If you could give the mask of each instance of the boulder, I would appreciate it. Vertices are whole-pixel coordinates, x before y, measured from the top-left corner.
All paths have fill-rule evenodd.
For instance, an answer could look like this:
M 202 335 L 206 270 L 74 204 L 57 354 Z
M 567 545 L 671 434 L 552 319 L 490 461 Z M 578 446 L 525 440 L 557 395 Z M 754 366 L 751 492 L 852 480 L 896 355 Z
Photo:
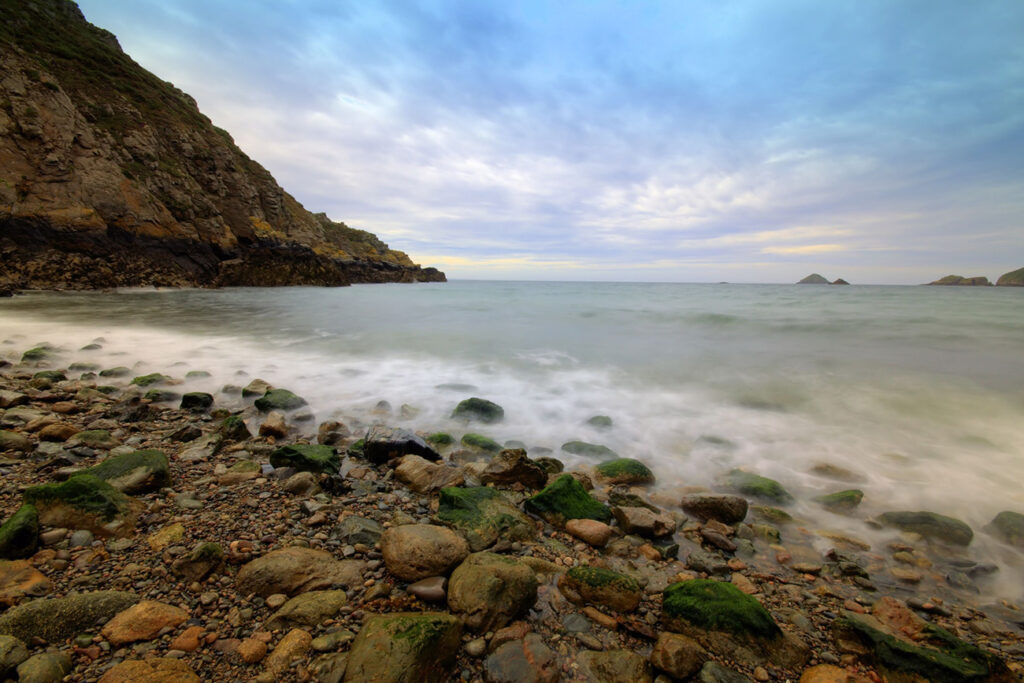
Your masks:
M 616 459 L 619 457 L 617 453 L 604 445 L 594 444 L 577 440 L 563 443 L 560 450 L 576 455 L 601 459 Z
M 131 380 L 131 384 L 142 387 L 146 387 L 168 383 L 171 379 L 171 378 L 160 373 L 153 373 L 142 376 L 137 376 Z
M 17 638 L 7 635 L 0 635 L 0 680 L 7 679 L 16 669 L 20 664 L 29 658 L 29 652 L 24 642 Z
M 267 672 L 275 676 L 278 681 L 284 673 L 288 671 L 295 659 L 304 657 L 311 647 L 312 639 L 311 634 L 302 629 L 295 628 L 288 632 L 278 643 L 267 657 L 264 665 Z
M 140 505 L 123 493 L 98 477 L 88 474 L 79 474 L 62 483 L 39 485 L 28 488 L 24 493 L 24 501 L 35 506 L 38 511 L 40 523 L 49 526 L 88 530 L 99 536 L 128 536 L 133 532 Z
M 0 430 L 0 452 L 5 453 L 15 452 L 28 453 L 33 450 L 33 443 L 29 438 L 20 433 L 7 430 Z
M 605 523 L 589 519 L 572 519 L 565 522 L 565 528 L 567 532 L 594 547 L 603 548 L 611 538 L 613 531 L 611 527 Z
M 30 400 L 27 394 L 5 390 L 0 390 L 0 409 L 7 409 L 28 404 Z
M 333 447 L 315 444 L 294 444 L 278 448 L 270 454 L 270 464 L 276 468 L 291 467 L 301 472 L 336 474 L 339 472 L 341 463 L 339 455 Z
M 544 519 L 553 525 L 562 526 L 570 519 L 593 519 L 606 523 L 610 521 L 612 516 L 608 508 L 592 497 L 583 487 L 576 478 L 569 474 L 563 474 L 543 489 L 526 500 L 524 506 L 527 511 Z
M 166 628 L 173 629 L 188 619 L 188 612 L 178 607 L 157 601 L 145 600 L 135 604 L 120 612 L 107 622 L 101 630 L 101 635 L 116 647 L 132 642 L 153 640 L 159 636 L 162 630 Z
M 436 520 L 455 529 L 467 539 L 471 551 L 477 552 L 493 545 L 500 539 L 515 540 L 526 540 L 533 537 L 535 530 L 533 522 L 497 490 L 487 487 L 449 487 L 441 489 Z
M 683 497 L 680 504 L 681 508 L 689 515 L 703 522 L 715 520 L 727 525 L 738 524 L 744 520 L 748 511 L 748 503 L 746 499 L 740 496 L 725 494 L 691 494 Z
M 26 560 L 0 560 L 0 606 L 8 607 L 19 603 L 26 598 L 37 598 L 49 593 L 54 589 L 51 581 Z
M 39 522 L 37 509 L 32 504 L 23 504 L 14 514 L 0 525 L 0 559 L 16 559 L 29 557 L 35 553 L 38 547 L 39 539 Z
M 751 665 L 765 663 L 785 667 L 802 667 L 811 654 L 805 644 L 781 630 L 766 609 L 754 598 L 744 593 L 731 583 L 712 580 L 696 579 L 673 584 L 665 589 L 662 604 L 663 622 L 668 630 L 691 637 L 711 652 Z
M 55 643 L 94 627 L 98 621 L 105 621 L 138 601 L 139 597 L 132 593 L 117 591 L 100 591 L 89 593 L 73 593 L 61 598 L 37 599 L 12 608 L 0 615 L 0 635 L 9 635 L 29 643 L 35 638 Z
M 260 436 L 266 436 L 280 439 L 285 437 L 288 433 L 288 426 L 286 422 L 284 413 L 275 410 L 269 412 L 266 418 L 259 427 L 258 432 Z
M 580 673 L 584 676 L 586 680 L 595 683 L 651 683 L 653 679 L 650 665 L 646 659 L 639 654 L 628 650 L 619 649 L 599 652 L 588 650 L 580 653 L 577 658 Z
M 747 496 L 780 505 L 788 504 L 793 502 L 793 497 L 778 481 L 739 469 L 734 469 L 725 474 L 722 480 L 722 485 L 726 488 Z
M 225 440 L 232 441 L 244 441 L 248 439 L 252 436 L 248 429 L 244 420 L 238 416 L 232 415 L 224 419 L 218 429 L 218 431 Z
M 603 568 L 580 565 L 571 568 L 559 578 L 558 587 L 568 599 L 579 604 L 583 603 L 601 606 L 614 611 L 623 612 L 632 612 L 637 608 L 642 597 L 642 591 L 638 582 L 631 577 Z
M 337 540 L 344 544 L 363 544 L 373 548 L 380 539 L 384 530 L 383 526 L 375 520 L 354 515 L 350 515 L 342 519 L 330 532 L 330 538 Z
M 544 644 L 543 638 L 535 633 L 529 633 L 522 639 L 511 640 L 497 647 L 485 661 L 484 666 L 487 683 L 556 683 L 560 678 L 561 672 L 558 660 L 554 652 Z
M 425 440 L 408 430 L 378 426 L 374 426 L 369 431 L 363 441 L 362 451 L 365 458 L 376 464 L 382 464 L 406 455 L 417 455 L 431 461 L 437 461 L 441 459 L 440 454 L 427 444 Z
M 178 461 L 191 462 L 205 461 L 216 455 L 223 443 L 224 437 L 217 431 L 195 439 L 188 444 L 178 455 Z
M 675 520 L 670 514 L 663 512 L 656 513 L 645 507 L 636 507 L 616 506 L 611 509 L 619 527 L 627 534 L 633 534 L 647 538 L 657 538 L 669 535 L 675 532 L 677 525 Z
M 285 389 L 270 389 L 260 398 L 255 401 L 254 405 L 261 412 L 269 412 L 273 410 L 286 411 L 292 411 L 307 405 L 306 400 Z
M 828 280 L 819 274 L 817 273 L 812 273 L 801 280 L 796 284 L 829 284 Z
M 474 397 L 461 401 L 453 411 L 452 418 L 481 422 L 487 424 L 491 424 L 499 422 L 504 419 L 504 409 L 499 405 L 488 400 Z
M 111 435 L 110 432 L 104 429 L 92 429 L 75 433 L 72 437 L 68 439 L 66 445 L 71 448 L 79 446 L 83 446 L 98 450 L 109 450 L 115 448 L 121 443 Z
M 697 673 L 710 657 L 708 653 L 698 642 L 684 635 L 668 632 L 660 632 L 651 653 L 650 662 L 655 668 L 681 680 L 686 679 Z
M 243 398 L 261 397 L 270 391 L 274 389 L 274 387 L 262 379 L 257 378 L 248 383 L 241 391 Z
M 297 627 L 311 627 L 318 626 L 328 619 L 334 617 L 347 602 L 346 592 L 342 590 L 330 590 L 328 591 L 310 591 L 291 598 L 266 621 L 264 628 L 270 630 L 282 630 Z
M 185 662 L 179 659 L 169 658 L 152 658 L 143 660 L 124 660 L 109 670 L 99 679 L 99 683 L 137 683 L 141 681 L 146 681 L 150 683 L 200 683 L 201 680 Z
M 387 529 L 381 537 L 381 552 L 386 566 L 391 573 L 401 579 L 411 582 L 433 576 L 446 575 L 469 554 L 469 545 L 463 537 L 446 527 L 424 524 L 407 524 Z
M 501 445 L 492 439 L 483 435 L 475 433 L 465 433 L 459 443 L 469 448 L 490 453 L 499 453 L 502 449 Z
M 1024 286 L 1024 268 L 1021 268 L 1014 271 L 1009 272 L 1002 275 L 997 279 L 996 286 Z
M 508 487 L 518 483 L 530 489 L 540 489 L 546 485 L 548 476 L 547 471 L 540 465 L 528 457 L 524 449 L 506 449 L 497 454 L 488 464 L 479 477 L 482 484 L 493 484 L 500 487 Z
M 291 596 L 313 590 L 327 590 L 336 586 L 353 587 L 362 585 L 365 562 L 354 560 L 337 560 L 328 552 L 297 546 L 293 546 L 270 552 L 243 565 L 236 576 L 236 585 L 243 594 L 254 593 L 264 597 L 277 593 Z
M 1024 514 L 1011 511 L 1002 511 L 983 529 L 1005 543 L 1024 549 Z M 0 528 L 0 548 L 2 548 L 3 538 L 2 528 Z M 0 551 L 0 557 L 2 557 L 2 551 Z
M 395 478 L 409 486 L 411 490 L 420 493 L 432 493 L 444 487 L 449 486 L 461 485 L 464 481 L 463 469 L 448 466 L 444 464 L 435 464 L 417 455 L 407 455 L 402 457 L 395 471 Z
M 203 392 L 187 392 L 181 398 L 180 409 L 195 412 L 204 412 L 211 408 L 214 402 L 214 398 L 211 394 Z
M 973 531 L 967 524 L 959 520 L 936 513 L 925 511 L 894 511 L 881 514 L 877 519 L 882 525 L 897 528 L 901 530 L 916 533 L 931 540 L 961 546 L 966 546 L 970 544 L 973 538 Z
M 856 489 L 850 489 L 837 492 L 816 497 L 814 500 L 830 511 L 842 514 L 846 514 L 851 512 L 856 509 L 859 505 L 863 497 L 863 491 Z
M 160 450 L 148 449 L 110 456 L 96 465 L 81 471 L 77 476 L 85 474 L 94 476 L 106 482 L 122 492 L 133 495 L 157 490 L 171 485 L 168 457 Z
M 344 678 L 345 683 L 361 683 L 365 681 L 380 683 L 406 683 L 414 681 L 424 683 L 446 683 L 454 679 L 453 668 L 461 643 L 462 624 L 458 618 L 444 613 L 394 613 L 369 617 L 352 644 Z
M 61 652 L 41 652 L 30 657 L 17 667 L 19 683 L 56 683 L 63 680 L 71 672 L 73 664 L 69 654 Z
M 641 485 L 654 483 L 655 477 L 649 468 L 639 461 L 631 458 L 618 458 L 598 464 L 595 469 L 597 481 L 613 484 Z
M 538 581 L 534 572 L 529 566 L 512 558 L 488 552 L 479 552 L 468 556 L 452 573 L 448 587 L 447 597 L 449 610 L 460 615 L 467 628 L 480 632 L 491 631 L 500 628 L 532 607 L 537 598 Z

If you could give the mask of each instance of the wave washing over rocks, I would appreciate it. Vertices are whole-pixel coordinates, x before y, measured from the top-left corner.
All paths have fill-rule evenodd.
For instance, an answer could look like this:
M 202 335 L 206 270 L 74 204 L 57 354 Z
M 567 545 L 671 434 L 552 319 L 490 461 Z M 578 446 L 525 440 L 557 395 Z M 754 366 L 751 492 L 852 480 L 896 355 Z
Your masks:
M 1024 546 L 1024 515 L 1003 511 L 983 531 L 933 512 L 893 510 L 877 516 L 871 540 L 816 529 L 816 519 L 791 515 L 793 496 L 777 482 L 741 468 L 729 471 L 711 488 L 660 485 L 647 465 L 588 442 L 566 443 L 571 471 L 555 456 L 492 441 L 482 433 L 504 419 L 502 406 L 472 396 L 452 404 L 462 435 L 401 429 L 401 415 L 384 409 L 370 422 L 344 418 L 318 423 L 302 396 L 258 380 L 208 393 L 201 370 L 177 376 L 100 365 L 88 359 L 106 343 L 100 340 L 74 353 L 52 346 L 4 347 L 0 376 L 0 679 L 43 681 L 214 680 L 315 681 L 879 681 L 883 680 L 1012 681 L 1024 671 L 1020 605 L 979 595 L 999 566 L 971 553 L 975 534 L 1012 553 Z M 855 473 L 832 465 L 814 472 L 835 482 L 835 491 L 814 501 L 823 511 L 853 513 L 860 502 Z M 596 429 L 611 421 L 596 415 Z

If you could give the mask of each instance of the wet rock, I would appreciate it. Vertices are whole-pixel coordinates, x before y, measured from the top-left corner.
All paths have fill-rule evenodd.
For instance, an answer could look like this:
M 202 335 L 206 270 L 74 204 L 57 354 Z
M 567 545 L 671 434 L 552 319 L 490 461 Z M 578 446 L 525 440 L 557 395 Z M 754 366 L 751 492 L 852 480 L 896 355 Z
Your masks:
M 306 400 L 285 389 L 270 389 L 260 398 L 255 401 L 254 405 L 260 412 L 281 411 L 292 411 L 307 405 Z M 245 394 L 245 390 L 243 390 L 243 397 Z
M 452 573 L 447 595 L 449 609 L 460 615 L 468 628 L 482 632 L 500 628 L 533 605 L 537 597 L 538 582 L 535 573 L 526 565 L 511 558 L 487 552 L 470 554 Z
M 214 402 L 214 398 L 211 394 L 203 392 L 187 392 L 181 398 L 180 409 L 195 412 L 204 412 L 210 409 Z
M 311 591 L 295 596 L 289 600 L 266 621 L 265 628 L 271 630 L 287 629 L 301 626 L 311 627 L 320 625 L 327 619 L 334 617 L 347 603 L 347 598 L 344 590 L 331 590 L 327 591 Z
M 560 476 L 542 490 L 525 501 L 524 505 L 527 511 L 537 515 L 555 526 L 564 526 L 565 522 L 571 519 L 593 519 L 606 523 L 610 521 L 612 516 L 608 508 L 592 497 L 572 475 L 565 474 Z
M 548 474 L 544 468 L 529 458 L 524 449 L 506 449 L 497 454 L 488 464 L 480 476 L 481 484 L 493 484 L 500 487 L 508 487 L 518 483 L 530 489 L 539 489 L 545 486 L 547 482 Z
M 744 520 L 748 511 L 748 503 L 746 499 L 740 496 L 724 494 L 691 494 L 683 497 L 680 505 L 686 513 L 702 522 L 710 520 L 716 520 L 727 525 L 738 524 Z
M 1011 511 L 1002 511 L 985 527 L 985 531 L 994 536 L 1005 543 L 1024 549 L 1024 514 Z
M 268 392 L 274 389 L 274 387 L 264 380 L 257 378 L 249 382 L 241 391 L 243 398 L 262 397 Z
M 601 606 L 619 612 L 630 612 L 635 610 L 639 604 L 642 596 L 641 587 L 635 579 L 607 569 L 588 566 L 576 566 L 568 570 L 558 581 L 559 588 L 571 601 Z
M 927 511 L 894 511 L 884 513 L 878 516 L 878 521 L 885 526 L 895 527 L 902 530 L 917 533 L 929 539 L 960 546 L 968 546 L 973 538 L 973 532 L 967 524 L 954 518 Z
M 372 519 L 352 515 L 344 518 L 330 531 L 330 538 L 338 540 L 343 544 L 348 544 L 352 545 L 361 544 L 372 547 L 379 541 L 384 530 L 383 526 L 378 522 Z
M 177 459 L 183 462 L 198 462 L 208 460 L 217 454 L 223 443 L 224 438 L 218 431 L 195 439 L 189 443 L 189 445 L 180 452 Z
M 694 571 L 705 573 L 711 575 L 723 575 L 727 574 L 731 571 L 726 561 L 717 555 L 700 550 L 693 550 L 688 555 L 686 561 L 686 566 Z
M 126 660 L 113 667 L 99 679 L 99 683 L 137 683 L 141 681 L 150 681 L 156 683 L 200 683 L 200 679 L 187 664 L 179 659 L 167 658 L 156 658 L 141 660 Z
M 446 486 L 456 486 L 462 484 L 464 480 L 462 469 L 448 466 L 444 464 L 435 464 L 417 455 L 407 455 L 402 457 L 395 471 L 395 478 L 408 485 L 411 490 L 420 493 L 432 493 Z
M 303 547 L 293 546 L 273 551 L 242 566 L 237 574 L 236 585 L 241 593 L 255 593 L 263 597 L 278 593 L 292 596 L 306 591 L 331 589 L 336 586 L 354 587 L 363 583 L 362 573 L 366 563 L 355 560 L 337 560 L 327 552 Z
M 850 489 L 829 494 L 817 497 L 814 500 L 830 511 L 845 514 L 851 512 L 858 507 L 864 495 L 862 490 L 855 489 Z
M 5 679 L 16 670 L 17 666 L 29 658 L 29 652 L 24 642 L 17 638 L 7 635 L 0 635 L 0 679 Z
M 39 430 L 38 435 L 40 441 L 61 443 L 65 442 L 77 433 L 78 431 L 74 426 L 63 423 L 54 423 L 46 426 Z
M 0 409 L 7 409 L 22 405 L 28 404 L 30 400 L 26 394 L 5 390 L 0 390 Z
M 80 431 L 74 434 L 67 442 L 67 447 L 72 448 L 79 446 L 83 446 L 99 450 L 108 450 L 119 447 L 120 443 L 117 439 L 112 436 L 108 430 L 102 429 L 89 429 L 91 430 Z
M 580 673 L 585 676 L 586 680 L 598 683 L 651 683 L 652 678 L 650 665 L 640 654 L 626 650 L 619 649 L 599 652 L 593 651 L 586 651 L 579 654 L 577 658 Z
M 589 519 L 574 519 L 566 521 L 565 528 L 567 532 L 594 547 L 603 548 L 611 538 L 613 531 L 611 527 L 605 523 Z
M 71 658 L 67 654 L 58 652 L 43 652 L 34 655 L 17 667 L 18 679 L 19 683 L 58 683 L 63 680 L 65 676 L 71 672 L 72 666 Z
M 271 453 L 270 462 L 275 468 L 291 467 L 298 471 L 318 473 L 337 474 L 340 468 L 340 458 L 337 452 L 333 447 L 313 444 L 295 444 L 279 448 Z
M 352 645 L 344 679 L 345 683 L 360 683 L 364 681 L 375 681 L 381 683 L 404 683 L 408 681 L 421 681 L 425 683 L 444 683 L 453 680 L 452 669 L 461 644 L 461 622 L 456 617 L 443 613 L 396 613 L 373 616 L 367 619 Z
M 232 415 L 225 418 L 219 427 L 218 432 L 224 440 L 240 442 L 251 438 L 251 433 L 249 432 L 244 420 L 237 416 Z
M 288 632 L 275 647 L 265 660 L 265 668 L 270 673 L 279 676 L 289 669 L 293 659 L 304 656 L 311 648 L 312 637 L 307 631 L 297 628 Z
M 259 435 L 271 437 L 278 439 L 284 438 L 288 433 L 289 429 L 285 419 L 284 413 L 275 410 L 270 412 L 260 426 L 258 430 Z
M 171 570 L 174 574 L 192 581 L 201 581 L 217 571 L 223 566 L 225 559 L 225 552 L 219 544 L 211 542 L 202 542 L 197 544 L 193 550 L 188 556 L 179 558 L 172 563 Z
M 446 600 L 447 594 L 447 578 L 440 576 L 426 578 L 409 585 L 407 591 L 421 600 L 425 602 L 442 602 Z
M 101 629 L 101 633 L 114 647 L 141 640 L 151 640 L 157 637 L 163 628 L 174 628 L 188 619 L 188 613 L 178 607 L 155 601 L 147 600 L 138 603 L 117 614 Z
M 641 485 L 654 483 L 655 477 L 649 468 L 638 460 L 627 458 L 618 458 L 598 464 L 595 469 L 598 481 L 613 484 Z
M 686 679 L 699 671 L 705 662 L 709 660 L 710 656 L 704 648 L 696 641 L 683 635 L 667 632 L 660 633 L 651 653 L 650 662 L 657 669 L 666 673 L 675 678 Z
M 247 664 L 255 664 L 263 661 L 267 654 L 268 650 L 268 644 L 262 641 L 252 638 L 246 638 L 240 642 L 237 649 L 237 653 L 241 660 Z
M 487 424 L 491 424 L 499 422 L 504 419 L 504 409 L 499 405 L 488 400 L 474 397 L 461 401 L 453 411 L 452 418 L 481 422 Z
M 168 383 L 171 379 L 171 378 L 160 373 L 152 373 L 141 376 L 137 376 L 131 380 L 131 384 L 136 386 L 145 387 L 154 386 Z
M 611 510 L 619 526 L 625 533 L 638 535 L 647 538 L 656 538 L 666 536 L 675 532 L 676 528 L 675 518 L 665 512 L 657 513 L 643 507 L 613 507 Z
M 0 452 L 5 453 L 11 453 L 15 452 L 28 453 L 33 450 L 33 443 L 29 438 L 20 433 L 6 430 L 0 430 Z
M 699 673 L 697 680 L 701 683 L 752 683 L 752 679 L 736 671 L 723 666 L 714 661 L 709 661 L 704 664 Z
M 801 675 L 798 683 L 870 683 L 871 679 L 866 676 L 852 673 L 846 669 L 830 664 L 820 664 L 806 669 Z
M 514 541 L 531 539 L 535 532 L 534 524 L 499 491 L 488 487 L 448 487 L 440 490 L 437 520 L 461 533 L 467 539 L 471 551 L 476 552 L 492 546 L 500 539 Z
M 484 664 L 486 680 L 490 683 L 556 683 L 560 678 L 561 673 L 555 653 L 545 645 L 541 637 L 533 632 L 521 640 L 514 640 L 501 645 L 486 659 Z
M 107 620 L 138 601 L 138 595 L 120 591 L 101 591 L 90 593 L 71 594 L 62 598 L 38 599 L 10 609 L 0 615 L 0 635 L 12 635 L 26 643 L 38 638 L 51 642 L 57 642 L 90 628 L 101 620 Z
M 49 579 L 34 567 L 27 560 L 16 560 L 10 561 L 0 560 L 0 606 L 8 606 L 16 604 L 27 598 L 39 597 L 52 592 L 52 585 Z
M 0 559 L 17 559 L 31 556 L 36 552 L 39 542 L 39 521 L 37 508 L 30 504 L 24 504 L 9 518 L 0 525 Z
M 611 429 L 613 425 L 613 421 L 611 417 L 604 415 L 596 415 L 589 418 L 585 423 L 596 429 L 602 430 Z
M 462 445 L 472 450 L 480 451 L 488 453 L 499 453 L 502 449 L 501 445 L 492 439 L 483 435 L 475 433 L 465 433 L 460 442 Z
M 590 443 L 581 441 L 571 441 L 562 444 L 561 450 L 576 455 L 601 459 L 616 459 L 619 457 L 617 453 L 611 449 L 603 445 Z
M 282 485 L 282 489 L 286 492 L 299 497 L 308 497 L 316 494 L 320 492 L 321 488 L 319 484 L 317 475 L 309 471 L 302 471 L 294 474 L 286 479 Z
M 783 505 L 793 503 L 793 497 L 778 481 L 739 469 L 734 469 L 725 474 L 722 479 L 722 485 L 743 495 L 762 500 L 775 504 Z
M 363 442 L 362 452 L 364 457 L 374 463 L 381 464 L 406 455 L 417 455 L 431 461 L 441 460 L 441 456 L 419 436 L 407 430 L 374 425 L 368 432 Z
M 162 451 L 150 449 L 151 450 L 139 450 L 110 456 L 95 466 L 82 470 L 80 474 L 92 475 L 106 482 L 122 492 L 133 495 L 154 491 L 171 485 L 171 481 L 168 458 Z
M 78 529 L 87 529 L 99 536 L 127 536 L 133 532 L 139 508 L 138 504 L 123 493 L 98 477 L 87 474 L 79 474 L 59 484 L 48 484 L 31 487 L 24 492 L 24 502 L 34 505 L 38 511 L 40 523 L 51 526 Z
M 414 581 L 433 576 L 446 575 L 469 555 L 469 545 L 465 539 L 447 527 L 423 524 L 407 524 L 387 529 L 381 537 L 381 550 L 385 564 L 390 572 L 399 578 L 408 581 Z

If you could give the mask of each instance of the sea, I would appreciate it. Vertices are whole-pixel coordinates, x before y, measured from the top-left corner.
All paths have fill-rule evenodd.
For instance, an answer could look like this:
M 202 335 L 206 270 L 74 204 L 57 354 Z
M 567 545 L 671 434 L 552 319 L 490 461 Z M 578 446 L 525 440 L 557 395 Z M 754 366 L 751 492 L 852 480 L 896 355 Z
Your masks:
M 976 532 L 971 551 L 1011 568 L 1024 566 L 1022 555 L 988 536 L 982 529 L 1002 509 L 1024 513 L 1024 290 L 1016 288 L 456 281 L 450 283 L 363 285 L 341 288 L 236 288 L 216 290 L 136 289 L 82 293 L 33 292 L 0 301 L 0 357 L 13 361 L 38 342 L 61 346 L 60 367 L 78 361 L 182 377 L 190 370 L 205 370 L 211 377 L 186 381 L 187 390 L 212 391 L 225 406 L 238 399 L 219 390 L 260 378 L 305 397 L 316 419 L 306 425 L 335 418 L 358 430 L 378 421 L 425 432 L 481 433 L 501 443 L 517 440 L 534 453 L 550 452 L 572 466 L 589 460 L 560 450 L 562 444 L 579 439 L 648 463 L 662 488 L 712 487 L 723 473 L 738 466 L 778 480 L 798 498 L 790 511 L 817 524 L 883 543 L 866 520 L 886 510 L 928 510 L 965 520 Z M 812 498 L 852 486 L 814 473 L 818 464 L 836 465 L 857 474 L 865 499 L 852 517 L 826 513 Z M 504 407 L 505 420 L 494 425 L 468 425 L 450 417 L 457 403 L 468 397 L 486 398 Z M 588 423 L 597 415 L 611 417 L 610 429 Z M 1006 575 L 1020 596 L 1021 572 Z M 97 339 L 100 349 L 80 350 Z

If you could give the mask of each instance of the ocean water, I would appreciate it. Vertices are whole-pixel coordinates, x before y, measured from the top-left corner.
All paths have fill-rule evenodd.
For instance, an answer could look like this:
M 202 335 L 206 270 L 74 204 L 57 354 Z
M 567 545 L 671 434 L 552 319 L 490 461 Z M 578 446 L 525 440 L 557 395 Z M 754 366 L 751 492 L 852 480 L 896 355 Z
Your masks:
M 305 396 L 317 418 L 369 424 L 378 401 L 387 400 L 395 410 L 388 423 L 430 431 L 480 431 L 495 439 L 551 448 L 570 465 L 582 459 L 558 451 L 570 439 L 599 443 L 650 464 L 662 486 L 708 486 L 727 469 L 741 466 L 779 480 L 799 498 L 793 510 L 822 524 L 872 538 L 862 518 L 890 509 L 926 509 L 962 518 L 978 533 L 972 549 L 1018 567 L 1022 558 L 980 532 L 999 510 L 1024 510 L 1024 290 L 1009 288 L 501 282 L 456 281 L 444 284 L 358 286 L 335 289 L 307 288 L 34 293 L 0 301 L 0 354 L 13 360 L 38 341 L 59 344 L 67 351 L 62 363 L 83 360 L 182 377 L 191 369 L 211 371 L 213 378 L 188 383 L 197 390 L 212 390 L 258 377 Z M 863 476 L 864 503 L 853 519 L 824 513 L 809 499 L 847 486 L 810 473 L 816 463 L 838 464 Z M 454 405 L 471 395 L 491 399 L 504 407 L 507 419 L 499 425 L 469 428 L 449 418 Z M 602 431 L 585 424 L 594 414 L 611 416 L 613 428 Z M 105 340 L 101 351 L 77 350 L 99 336 Z

